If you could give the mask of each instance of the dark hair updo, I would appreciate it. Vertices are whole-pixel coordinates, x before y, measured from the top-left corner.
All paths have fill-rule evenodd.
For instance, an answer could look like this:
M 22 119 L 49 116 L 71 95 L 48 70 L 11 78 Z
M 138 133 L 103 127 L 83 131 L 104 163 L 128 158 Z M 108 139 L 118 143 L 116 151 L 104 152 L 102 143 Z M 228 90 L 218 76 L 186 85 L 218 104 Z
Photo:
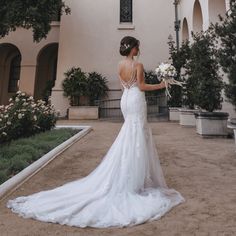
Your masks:
M 140 42 L 135 38 L 131 36 L 126 36 L 123 38 L 122 39 L 120 43 L 120 49 L 119 51 L 122 56 L 128 56 L 130 53 L 132 49 L 133 48 L 139 46 Z

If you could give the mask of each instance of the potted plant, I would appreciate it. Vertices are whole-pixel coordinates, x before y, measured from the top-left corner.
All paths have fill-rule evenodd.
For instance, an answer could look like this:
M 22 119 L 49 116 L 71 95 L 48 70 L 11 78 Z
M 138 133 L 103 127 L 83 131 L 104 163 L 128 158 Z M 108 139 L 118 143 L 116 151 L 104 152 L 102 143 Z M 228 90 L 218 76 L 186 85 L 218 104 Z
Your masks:
M 107 97 L 108 95 L 108 91 L 109 89 L 107 85 L 108 82 L 106 78 L 100 74 L 96 72 L 90 72 L 89 74 L 88 72 L 87 82 L 88 90 L 89 104 L 90 106 L 94 106 L 97 100 L 98 100 L 101 98 Z
M 189 41 L 187 40 L 183 41 L 181 47 L 178 49 L 175 44 L 173 40 L 171 34 L 168 39 L 169 39 L 168 46 L 169 44 L 169 51 L 170 57 L 168 58 L 172 60 L 173 67 L 174 65 L 175 69 L 176 67 L 177 75 L 175 79 L 178 81 L 183 82 L 183 79 L 181 75 L 181 71 L 184 70 L 185 65 L 190 56 L 190 50 Z M 172 121 L 180 121 L 180 109 L 182 108 L 183 104 L 183 88 L 179 86 L 171 86 L 170 89 L 171 98 L 167 100 L 167 104 L 169 108 L 169 120 Z
M 192 46 L 191 59 L 189 63 L 189 67 L 191 68 L 191 74 L 190 76 L 192 80 L 193 89 L 192 91 L 194 104 L 200 108 L 200 112 L 194 112 L 196 120 L 197 133 L 203 136 L 227 136 L 227 125 L 228 113 L 222 112 L 214 112 L 214 110 L 220 110 L 222 106 L 223 99 L 221 94 L 223 87 L 223 83 L 221 75 L 219 73 L 219 65 L 216 58 L 216 47 L 214 41 L 214 36 L 210 30 L 208 31 L 192 34 L 194 42 Z
M 79 67 L 77 68 L 73 67 L 65 73 L 65 78 L 62 84 L 64 92 L 63 96 L 69 97 L 71 106 L 68 109 L 68 119 L 99 119 L 99 107 L 94 102 L 102 97 L 107 96 L 107 92 L 108 88 L 106 84 L 107 82 L 106 78 L 99 74 L 95 72 L 87 73 L 83 72 Z
M 236 19 L 235 17 L 236 13 L 236 4 L 234 0 L 230 0 L 230 9 L 225 14 L 224 18 L 219 14 L 219 22 L 214 24 L 212 23 L 210 27 L 214 30 L 217 40 L 219 40 L 220 47 L 217 51 L 217 57 L 220 65 L 224 72 L 228 78 L 228 83 L 224 82 L 224 93 L 226 97 L 226 101 L 231 103 L 236 111 L 236 75 L 235 77 L 236 71 L 236 57 L 235 59 L 236 51 L 236 33 L 235 35 Z M 235 117 L 230 118 L 228 123 L 229 123 L 228 127 L 234 130 L 235 143 L 236 141 L 236 115 Z

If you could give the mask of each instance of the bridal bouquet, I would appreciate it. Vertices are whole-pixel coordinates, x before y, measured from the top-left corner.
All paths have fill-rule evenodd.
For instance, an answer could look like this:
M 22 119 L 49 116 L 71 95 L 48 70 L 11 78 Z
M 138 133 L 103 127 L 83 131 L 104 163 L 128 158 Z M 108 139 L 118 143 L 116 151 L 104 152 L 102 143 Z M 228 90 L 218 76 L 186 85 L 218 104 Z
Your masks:
M 155 70 L 155 71 L 157 75 L 159 80 L 163 80 L 165 82 L 166 88 L 166 96 L 172 97 L 171 96 L 168 89 L 169 84 L 172 85 L 176 85 L 184 87 L 183 86 L 183 82 L 176 81 L 174 78 L 177 74 L 176 70 L 174 66 L 168 63 L 161 63 Z

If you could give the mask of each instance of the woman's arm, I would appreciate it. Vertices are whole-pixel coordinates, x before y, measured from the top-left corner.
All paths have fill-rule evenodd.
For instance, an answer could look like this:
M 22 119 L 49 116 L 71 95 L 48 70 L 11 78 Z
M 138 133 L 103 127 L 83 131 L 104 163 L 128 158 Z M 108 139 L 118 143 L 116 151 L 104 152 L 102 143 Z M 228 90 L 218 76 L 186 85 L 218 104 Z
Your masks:
M 137 82 L 139 87 L 141 91 L 147 91 L 158 90 L 166 87 L 164 82 L 162 81 L 161 83 L 157 84 L 146 84 L 144 78 L 144 70 L 143 65 L 142 63 L 138 63 L 137 66 Z

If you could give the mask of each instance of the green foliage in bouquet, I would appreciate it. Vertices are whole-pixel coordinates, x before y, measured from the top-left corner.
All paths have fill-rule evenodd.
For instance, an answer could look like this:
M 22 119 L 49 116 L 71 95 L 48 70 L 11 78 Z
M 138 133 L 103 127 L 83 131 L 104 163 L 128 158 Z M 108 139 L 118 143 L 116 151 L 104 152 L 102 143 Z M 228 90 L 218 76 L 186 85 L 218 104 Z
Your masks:
M 214 43 L 214 38 L 209 29 L 209 31 L 202 32 L 194 34 L 192 31 L 193 43 L 191 46 L 191 52 L 190 57 L 186 64 L 186 74 L 188 77 L 186 81 L 186 93 L 188 98 L 187 105 L 192 109 L 197 106 L 210 112 L 223 108 L 221 104 L 223 100 L 222 98 L 221 91 L 223 88 L 223 83 L 222 79 L 219 74 L 219 66 L 216 57 L 216 47 Z
M 36 133 L 42 132 L 50 129 L 55 126 L 56 120 L 57 119 L 53 105 L 49 104 L 45 105 L 45 101 L 41 100 L 34 102 L 33 97 L 19 91 L 9 100 L 10 104 L 6 106 L 0 106 L 0 143 L 9 142 L 12 140 L 17 139 L 21 137 L 28 137 Z
M 181 47 L 177 51 L 177 47 L 174 42 L 172 36 L 169 36 L 169 41 L 168 41 L 170 58 L 172 61 L 171 65 L 172 64 L 175 68 L 177 73 L 175 80 L 182 82 L 184 81 L 184 77 L 181 76 L 181 72 L 182 68 L 184 71 L 186 63 L 190 56 L 190 51 L 191 53 L 189 42 L 188 40 L 183 41 Z M 181 107 L 183 104 L 183 96 L 184 92 L 182 87 L 180 86 L 171 86 L 170 89 L 171 98 L 167 101 L 168 106 L 175 107 Z
M 66 6 L 64 2 L 60 0 L 29 0 L 25 1 L 19 0 L 13 0 L 9 1 L 5 0 L 1 0 L 0 3 L 1 7 L 0 8 L 0 37 L 4 37 L 9 34 L 10 31 L 15 31 L 17 27 L 22 27 L 26 29 L 32 28 L 33 32 L 33 37 L 34 41 L 38 42 L 47 37 L 47 35 L 51 28 L 50 24 L 53 20 L 56 14 L 62 15 L 63 13 L 70 14 L 70 7 Z
M 236 111 L 236 0 L 230 0 L 230 9 L 226 14 L 224 18 L 220 15 L 219 16 L 220 22 L 217 22 L 215 25 L 211 24 L 210 28 L 215 29 L 215 35 L 220 42 L 220 46 L 218 50 L 217 55 L 219 62 L 223 70 L 228 76 L 228 83 L 224 82 L 225 95 L 230 103 L 234 106 Z
M 106 78 L 100 74 L 96 72 L 90 72 L 89 74 L 88 72 L 87 83 L 87 88 L 89 99 L 89 105 L 93 106 L 94 104 L 95 106 L 95 101 L 98 100 L 103 97 L 107 97 L 108 95 L 108 91 L 109 89 L 107 85 L 108 82 Z

